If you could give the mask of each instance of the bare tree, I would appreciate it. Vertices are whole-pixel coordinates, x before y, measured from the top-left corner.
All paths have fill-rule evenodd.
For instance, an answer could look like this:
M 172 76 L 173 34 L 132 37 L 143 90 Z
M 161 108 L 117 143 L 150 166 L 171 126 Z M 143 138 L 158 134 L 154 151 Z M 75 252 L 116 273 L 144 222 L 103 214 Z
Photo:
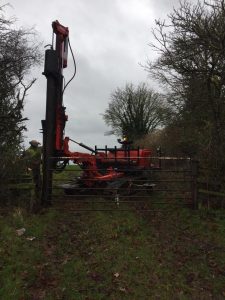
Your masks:
M 40 42 L 37 42 L 37 36 L 34 29 L 15 29 L 15 19 L 7 19 L 4 15 L 4 6 L 0 6 L 0 11 L 0 121 L 0 142 L 1 164 L 0 178 L 7 177 L 11 165 L 19 151 L 23 135 L 23 132 L 26 128 L 24 122 L 26 119 L 23 115 L 24 102 L 27 92 L 34 83 L 35 79 L 29 77 L 31 69 L 41 61 L 41 55 L 39 49 Z
M 192 135 L 193 145 L 198 139 L 198 146 L 196 149 L 196 154 L 205 153 L 205 157 L 210 155 L 211 159 L 216 157 L 222 166 L 224 160 L 225 142 L 225 124 L 224 120 L 225 116 L 225 30 L 225 9 L 224 0 L 214 0 L 209 3 L 205 2 L 200 2 L 193 4 L 187 1 L 181 2 L 179 9 L 174 9 L 172 13 L 168 15 L 169 21 L 156 21 L 156 27 L 153 31 L 155 42 L 149 45 L 158 52 L 159 56 L 157 60 L 152 62 L 148 61 L 146 67 L 147 71 L 155 78 L 159 80 L 167 86 L 170 90 L 169 101 L 176 107 L 178 124 L 184 127 L 184 134 Z
M 119 136 L 126 135 L 129 139 L 136 140 L 153 131 L 159 126 L 163 124 L 167 109 L 163 103 L 163 101 L 159 94 L 148 88 L 145 84 L 141 83 L 136 88 L 131 84 L 127 84 L 124 89 L 117 88 L 111 95 L 111 100 L 109 103 L 108 107 L 103 115 L 103 117 L 107 125 L 111 127 L 112 129 L 111 133 Z

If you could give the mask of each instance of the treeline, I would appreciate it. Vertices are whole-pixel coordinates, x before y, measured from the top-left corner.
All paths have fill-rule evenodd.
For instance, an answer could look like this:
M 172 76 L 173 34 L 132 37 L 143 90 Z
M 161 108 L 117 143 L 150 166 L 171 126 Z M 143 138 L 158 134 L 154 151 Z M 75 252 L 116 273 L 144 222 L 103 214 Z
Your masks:
M 173 110 L 173 114 L 170 121 L 164 129 L 158 132 L 159 139 L 165 151 L 169 150 L 175 154 L 185 155 L 198 159 L 201 167 L 208 169 L 207 176 L 211 177 L 211 181 L 217 183 L 217 188 L 224 189 L 225 157 L 225 65 L 225 33 L 224 29 L 225 21 L 225 4 L 223 0 L 215 0 L 208 3 L 206 1 L 193 4 L 186 2 L 181 3 L 179 8 L 174 10 L 168 17 L 168 23 L 160 21 L 156 21 L 156 28 L 153 32 L 156 41 L 150 45 L 159 52 L 159 58 L 155 61 L 148 61 L 146 68 L 151 75 L 167 87 L 168 91 L 166 98 Z
M 170 134 L 172 128 L 179 137 L 180 142 L 176 141 L 175 145 L 178 151 L 188 155 L 216 161 L 221 165 L 224 161 L 225 139 L 224 141 L 225 125 L 224 119 L 225 113 L 225 34 L 224 30 L 225 20 L 225 10 L 224 1 L 220 0 L 216 0 L 209 3 L 204 2 L 195 4 L 185 2 L 181 3 L 179 8 L 174 10 L 168 17 L 169 23 L 157 21 L 157 28 L 153 31 L 156 43 L 150 45 L 159 52 L 159 58 L 155 61 L 149 61 L 146 67 L 147 71 L 155 78 L 165 85 L 169 89 L 166 97 L 174 112 L 172 122 L 168 123 L 164 133 Z
M 160 145 L 165 155 L 179 155 L 192 157 L 200 160 L 201 165 L 210 169 L 210 176 L 221 182 L 225 172 L 225 54 L 225 5 L 224 0 L 214 0 L 209 2 L 201 1 L 196 4 L 186 1 L 180 3 L 178 8 L 174 8 L 165 21 L 157 20 L 153 31 L 154 40 L 150 43 L 150 47 L 159 53 L 157 59 L 147 61 L 145 68 L 152 78 L 159 82 L 165 92 L 158 97 L 162 99 L 158 107 L 160 121 L 154 129 L 147 132 L 141 131 L 135 134 L 135 141 L 143 146 L 156 148 Z M 109 112 L 112 108 L 113 97 L 104 117 L 109 125 L 113 125 Z M 122 134 L 133 135 L 124 126 L 120 126 Z M 130 94 L 126 92 L 127 106 L 127 111 L 129 111 Z M 117 120 L 121 125 L 124 118 L 121 114 Z M 144 118 L 146 114 L 142 114 L 139 121 Z M 133 101 L 137 103 L 138 96 Z M 139 94 L 139 98 L 144 98 Z

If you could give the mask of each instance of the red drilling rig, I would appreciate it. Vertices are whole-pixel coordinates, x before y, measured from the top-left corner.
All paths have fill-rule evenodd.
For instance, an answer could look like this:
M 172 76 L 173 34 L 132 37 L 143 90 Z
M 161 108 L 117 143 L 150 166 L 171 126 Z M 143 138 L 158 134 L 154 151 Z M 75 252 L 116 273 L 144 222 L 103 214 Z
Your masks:
M 63 69 L 67 67 L 68 45 L 74 58 L 69 40 L 69 32 L 68 28 L 61 25 L 57 20 L 52 23 L 53 33 L 53 39 L 52 43 L 45 53 L 45 64 L 43 73 L 47 79 L 46 116 L 45 120 L 42 120 L 43 136 L 43 177 L 42 200 L 43 204 L 51 203 L 52 185 L 52 175 L 55 170 L 62 170 L 70 160 L 82 168 L 82 173 L 76 184 L 82 188 L 104 187 L 108 184 L 118 182 L 122 179 L 131 182 L 132 178 L 136 178 L 142 176 L 142 171 L 147 170 L 152 167 L 150 159 L 151 154 L 151 150 L 137 148 L 132 150 L 130 143 L 126 141 L 122 142 L 118 140 L 122 145 L 119 147 L 99 149 L 98 147 L 92 148 L 82 143 L 77 142 L 64 135 L 65 124 L 68 119 L 63 104 L 63 96 L 65 89 L 70 81 L 64 86 Z M 69 150 L 69 141 L 73 141 L 91 153 L 77 152 L 73 152 Z M 75 73 L 76 71 L 76 65 L 74 59 Z

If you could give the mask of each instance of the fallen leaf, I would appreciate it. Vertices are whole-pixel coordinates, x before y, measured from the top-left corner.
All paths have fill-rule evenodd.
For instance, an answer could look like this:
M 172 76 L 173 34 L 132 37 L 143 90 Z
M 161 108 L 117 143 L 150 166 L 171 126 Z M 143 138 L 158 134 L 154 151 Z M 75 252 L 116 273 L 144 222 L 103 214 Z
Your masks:
M 32 241 L 37 238 L 35 237 L 27 237 L 26 239 L 30 241 Z
M 114 277 L 118 278 L 120 275 L 117 271 L 115 274 L 114 272 Z

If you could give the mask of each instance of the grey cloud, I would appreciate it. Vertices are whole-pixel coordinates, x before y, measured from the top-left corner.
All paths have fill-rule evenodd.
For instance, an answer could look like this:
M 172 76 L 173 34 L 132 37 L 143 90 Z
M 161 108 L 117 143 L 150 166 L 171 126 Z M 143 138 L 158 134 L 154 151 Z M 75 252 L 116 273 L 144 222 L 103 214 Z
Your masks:
M 70 0 L 64 1 L 54 0 L 41 0 L 37 2 L 25 0 L 9 0 L 15 10 L 7 10 L 8 15 L 17 15 L 19 25 L 28 26 L 36 25 L 36 29 L 40 34 L 45 44 L 51 42 L 51 21 L 58 19 L 64 25 L 69 27 L 71 42 L 77 62 L 77 76 L 65 92 L 64 102 L 69 116 L 69 121 L 66 127 L 66 134 L 72 138 L 77 139 L 92 146 L 96 144 L 114 146 L 117 137 L 104 136 L 104 132 L 108 130 L 100 115 L 106 108 L 112 91 L 117 87 L 122 87 L 128 82 L 136 83 L 147 80 L 147 73 L 139 66 L 139 62 L 144 63 L 148 57 L 154 57 L 155 53 L 151 52 L 148 44 L 151 39 L 151 28 L 154 24 L 154 18 L 165 18 L 167 14 L 178 1 L 160 0 L 112 0 Z M 24 114 L 29 117 L 27 137 L 26 142 L 33 138 L 41 140 L 40 127 L 45 114 L 46 79 L 41 74 L 43 66 L 35 70 L 35 74 L 38 78 L 37 82 L 30 91 Z M 70 56 L 68 70 L 64 70 L 67 81 L 73 73 L 73 63 Z

